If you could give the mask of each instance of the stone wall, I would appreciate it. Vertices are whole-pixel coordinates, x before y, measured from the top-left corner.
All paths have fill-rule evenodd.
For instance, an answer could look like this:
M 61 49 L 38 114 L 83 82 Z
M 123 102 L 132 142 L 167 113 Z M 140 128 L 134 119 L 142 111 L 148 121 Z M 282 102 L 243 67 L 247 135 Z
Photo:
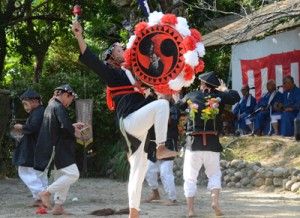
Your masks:
M 222 182 L 222 187 L 233 188 L 256 188 L 260 190 L 267 191 L 273 191 L 277 188 L 289 191 L 296 192 L 300 189 L 300 171 L 294 168 L 286 169 L 281 167 L 275 168 L 264 167 L 258 162 L 252 163 L 248 163 L 242 160 L 235 160 L 229 161 L 221 160 Z M 175 182 L 178 186 L 183 184 L 182 168 L 183 166 L 183 158 L 177 158 L 174 162 L 174 170 Z M 204 172 L 203 166 L 199 173 L 198 180 L 198 185 L 206 186 L 208 181 L 208 180 Z
M 235 160 L 229 161 L 221 160 L 222 182 L 222 187 L 232 188 L 236 188 L 257 189 L 268 192 L 272 192 L 276 189 L 285 190 L 295 192 L 300 191 L 300 170 L 293 168 L 287 169 L 280 167 L 277 168 L 263 167 L 260 162 L 248 163 L 242 160 Z M 175 185 L 183 185 L 183 158 L 179 157 L 174 160 L 174 168 L 173 168 L 175 180 Z M 197 185 L 202 186 L 206 186 L 208 182 L 208 178 L 206 176 L 204 172 L 204 167 L 202 167 L 199 173 Z M 116 172 L 113 171 L 114 162 L 118 160 L 114 159 L 110 161 L 109 167 L 106 172 L 107 177 L 112 179 L 116 178 Z

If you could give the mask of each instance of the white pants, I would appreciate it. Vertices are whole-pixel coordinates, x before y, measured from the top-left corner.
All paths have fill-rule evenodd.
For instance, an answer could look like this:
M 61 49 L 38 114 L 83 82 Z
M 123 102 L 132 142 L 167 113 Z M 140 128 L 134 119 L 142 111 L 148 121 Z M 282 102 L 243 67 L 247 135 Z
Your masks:
M 275 115 L 271 115 L 271 123 L 278 123 L 278 120 L 281 120 L 281 114 L 277 114 Z
M 38 193 L 46 189 L 48 184 L 47 174 L 43 174 L 40 176 L 38 176 L 40 172 L 35 170 L 33 167 L 30 167 L 18 166 L 18 172 L 19 176 L 21 179 L 29 189 L 31 191 L 32 195 L 35 200 L 39 200 L 40 198 L 38 195 Z
M 251 125 L 253 123 L 252 119 L 247 118 L 248 119 L 245 119 L 246 126 L 247 125 Z
M 156 141 L 157 144 L 166 141 L 167 135 L 167 130 L 169 114 L 169 103 L 166 99 L 161 99 L 150 103 L 129 115 L 123 120 L 125 129 L 127 133 L 135 137 L 141 141 L 141 144 L 137 150 L 131 155 L 129 159 L 130 165 L 130 171 L 128 187 L 129 207 L 139 210 L 140 203 L 141 197 L 141 192 L 143 183 L 147 169 L 147 153 L 144 152 L 144 148 L 145 142 L 149 129 L 154 125 L 155 129 Z
M 48 190 L 52 195 L 54 192 L 54 200 L 55 204 L 63 204 L 66 199 L 69 189 L 71 184 L 75 183 L 78 180 L 79 176 L 79 171 L 76 164 L 73 164 L 69 166 L 58 170 L 54 167 L 54 182 L 47 188 L 47 192 Z
M 194 197 L 196 193 L 197 189 L 197 178 L 202 165 L 204 165 L 206 174 L 209 180 L 207 187 L 209 190 L 216 189 L 221 189 L 221 181 L 220 158 L 220 152 L 202 151 L 191 151 L 190 149 L 186 149 L 185 154 L 183 173 L 184 179 L 184 189 L 185 197 Z
M 173 170 L 174 161 L 172 160 L 157 160 L 154 164 L 152 161 L 148 160 L 148 169 L 145 177 L 148 184 L 151 189 L 158 189 L 159 185 L 158 184 L 158 173 L 160 173 L 160 177 L 165 191 L 168 195 L 169 200 L 176 200 L 176 195 L 174 179 Z

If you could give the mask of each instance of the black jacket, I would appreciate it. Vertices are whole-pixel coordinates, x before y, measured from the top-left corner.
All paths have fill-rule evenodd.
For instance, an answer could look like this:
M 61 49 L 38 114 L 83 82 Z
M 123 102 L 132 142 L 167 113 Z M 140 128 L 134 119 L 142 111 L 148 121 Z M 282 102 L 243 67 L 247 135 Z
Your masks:
M 116 69 L 107 65 L 103 62 L 91 52 L 88 47 L 84 53 L 84 54 L 80 55 L 79 60 L 83 63 L 89 68 L 94 71 L 97 75 L 103 79 L 105 83 L 108 87 L 113 87 L 132 86 L 126 74 L 123 70 Z M 117 119 L 118 121 L 122 117 L 124 118 L 133 112 L 139 109 L 145 105 L 156 99 L 150 96 L 145 98 L 143 94 L 139 93 L 133 93 L 131 94 L 118 95 L 113 98 L 115 104 Z
M 70 120 L 66 109 L 61 103 L 58 99 L 54 99 L 54 100 L 50 102 L 45 111 L 44 117 L 39 136 L 35 152 L 35 157 L 34 168 L 38 170 L 43 171 L 46 167 L 50 159 L 52 152 L 54 145 L 55 147 L 55 152 L 54 163 L 57 169 L 60 169 L 71 165 L 75 163 L 75 152 L 76 140 L 74 135 L 75 129 Z
M 80 55 L 79 60 L 89 68 L 95 72 L 100 78 L 102 78 L 107 86 L 112 88 L 117 87 L 123 87 L 132 85 L 129 80 L 125 72 L 120 69 L 116 69 L 106 64 L 93 54 L 89 48 L 87 47 L 86 51 Z M 144 106 L 155 100 L 152 96 L 148 96 L 147 98 L 142 94 L 138 92 L 134 92 L 136 93 L 117 95 L 113 98 L 115 105 L 116 124 L 118 127 L 120 118 L 126 118 L 130 114 Z M 127 134 L 128 138 L 131 143 L 131 149 L 134 153 L 136 151 L 141 142 L 137 139 L 131 135 Z M 133 90 L 133 88 L 124 88 L 124 90 Z M 147 146 L 145 146 L 145 152 L 147 152 Z M 146 141 L 146 145 L 149 143 Z
M 23 125 L 22 130 L 23 138 L 16 144 L 16 148 L 13 155 L 12 161 L 13 165 L 31 167 L 35 166 L 34 165 L 34 153 L 39 133 L 41 125 L 42 125 L 44 110 L 45 110 L 43 106 L 39 106 L 31 112 L 27 120 L 25 125 Z
M 167 137 L 167 141 L 165 142 L 165 146 L 170 150 L 174 151 L 178 151 L 178 148 L 177 143 L 179 134 L 178 129 L 178 124 L 180 116 L 180 112 L 177 106 L 177 105 L 170 103 L 170 113 L 168 125 Z M 148 152 L 148 159 L 153 162 L 157 162 L 156 155 L 156 150 L 155 135 L 155 131 L 154 126 L 150 129 L 149 134 L 149 136 L 150 140 Z M 175 158 L 176 157 L 171 157 L 169 158 L 165 158 L 161 160 L 174 160 Z
M 221 132 L 223 124 L 221 120 L 221 115 L 223 111 L 226 104 L 233 105 L 239 101 L 240 97 L 237 91 L 233 90 L 229 90 L 224 92 L 220 92 L 216 90 L 211 93 L 204 93 L 200 91 L 197 91 L 189 93 L 181 100 L 178 103 L 180 109 L 184 110 L 188 108 L 187 100 L 191 100 L 194 103 L 198 104 L 199 107 L 195 117 L 195 131 L 204 131 L 204 122 L 201 118 L 201 111 L 206 107 L 205 105 L 206 101 L 205 97 L 209 96 L 212 98 L 220 97 L 221 101 L 219 104 L 219 113 L 216 118 L 216 130 L 219 134 Z M 203 145 L 203 135 L 192 136 L 188 136 L 192 143 L 191 146 L 192 150 L 211 151 L 218 152 L 222 152 L 223 149 L 219 141 L 219 135 L 213 135 L 211 134 L 206 136 L 207 141 L 207 145 Z M 214 125 L 212 120 L 208 120 L 206 126 L 206 131 L 214 131 Z M 189 123 L 187 131 L 193 131 L 193 126 L 191 122 Z

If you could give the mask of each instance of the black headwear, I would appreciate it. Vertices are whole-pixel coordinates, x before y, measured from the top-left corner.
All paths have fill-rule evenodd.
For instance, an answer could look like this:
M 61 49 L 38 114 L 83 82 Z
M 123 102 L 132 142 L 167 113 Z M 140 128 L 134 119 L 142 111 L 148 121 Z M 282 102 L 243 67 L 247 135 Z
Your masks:
M 199 80 L 203 81 L 208 84 L 214 87 L 218 87 L 220 86 L 220 82 L 215 73 L 216 72 L 210 71 L 212 72 L 207 72 L 199 75 Z
M 41 99 L 41 95 L 38 93 L 34 91 L 28 89 L 28 90 L 25 91 L 20 97 L 21 100 L 28 99 L 36 99 L 40 100 Z
M 77 98 L 77 95 L 74 91 L 70 85 L 66 84 L 55 88 L 55 90 L 59 90 L 63 92 L 66 92 L 76 97 L 74 98 Z

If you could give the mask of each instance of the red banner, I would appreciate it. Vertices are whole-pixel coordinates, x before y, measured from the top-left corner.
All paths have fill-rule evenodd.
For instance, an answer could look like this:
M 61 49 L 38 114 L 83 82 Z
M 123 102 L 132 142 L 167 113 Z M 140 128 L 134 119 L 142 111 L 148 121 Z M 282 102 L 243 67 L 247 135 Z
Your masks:
M 276 81 L 281 77 L 281 82 L 283 77 L 290 75 L 294 77 L 294 81 L 296 85 L 300 85 L 300 50 L 296 50 L 294 51 L 277 54 L 272 54 L 262 58 L 251 60 L 240 60 L 241 64 L 242 74 L 242 81 L 243 85 L 249 84 L 249 80 L 253 80 L 255 89 L 255 97 L 258 102 L 262 95 L 263 88 L 262 84 L 266 84 L 267 81 L 262 80 L 268 80 L 272 79 Z M 263 72 L 267 72 L 267 77 L 262 76 Z M 292 65 L 295 66 L 292 72 L 291 67 Z M 278 80 L 276 85 L 281 85 L 283 84 L 278 84 Z M 252 74 L 249 73 L 252 72 Z

